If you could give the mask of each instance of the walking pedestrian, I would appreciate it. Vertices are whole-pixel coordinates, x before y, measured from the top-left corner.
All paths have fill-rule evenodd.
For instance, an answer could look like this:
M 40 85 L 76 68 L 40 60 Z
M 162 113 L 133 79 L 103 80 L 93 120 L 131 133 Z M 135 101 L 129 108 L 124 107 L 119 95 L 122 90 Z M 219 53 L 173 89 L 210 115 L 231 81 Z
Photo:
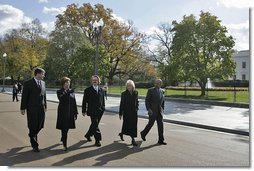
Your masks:
M 158 144 L 162 145 L 166 145 L 168 143 L 164 142 L 163 129 L 163 116 L 162 116 L 164 109 L 164 95 L 162 89 L 161 90 L 162 80 L 160 79 L 156 79 L 155 82 L 155 86 L 152 88 L 148 89 L 148 90 L 145 101 L 146 109 L 148 110 L 149 120 L 148 124 L 146 126 L 142 132 L 141 130 L 141 137 L 143 141 L 146 141 L 146 136 L 152 127 L 156 119 L 157 122 L 158 132 L 159 139 L 158 140 Z
M 20 93 L 21 95 L 22 91 L 22 85 L 19 81 L 17 87 L 18 85 L 18 93 Z
M 40 152 L 39 147 L 37 135 L 44 126 L 45 116 L 46 108 L 47 110 L 46 96 L 45 81 L 44 83 L 43 79 L 45 76 L 45 71 L 41 68 L 36 68 L 34 72 L 34 78 L 31 79 L 25 82 L 24 84 L 21 102 L 21 113 L 23 116 L 26 112 L 27 114 L 27 125 L 28 123 L 30 142 L 34 152 Z
M 13 98 L 12 98 L 14 103 L 15 99 L 16 99 L 17 103 L 19 101 L 18 98 L 18 86 L 16 82 L 13 84 L 13 91 L 12 89 Z
M 100 80 L 100 79 L 98 75 L 93 75 L 91 78 L 91 83 L 92 85 L 84 90 L 84 93 L 82 105 L 82 113 L 84 117 L 87 113 L 87 115 L 90 116 L 91 122 L 89 129 L 85 135 L 85 138 L 89 141 L 91 141 L 91 136 L 94 136 L 95 140 L 95 146 L 101 146 L 100 140 L 101 141 L 102 140 L 101 133 L 99 127 L 98 127 L 103 114 L 105 110 L 105 101 L 103 89 L 100 86 L 99 88 Z
M 59 102 L 57 112 L 57 119 L 56 128 L 60 130 L 61 130 L 61 140 L 63 144 L 63 150 L 66 151 L 67 151 L 67 136 L 69 129 L 75 129 L 75 121 L 77 118 L 78 113 L 76 101 L 75 96 L 74 89 L 70 89 L 70 78 L 66 77 L 63 77 L 61 81 L 62 88 L 59 90 L 57 90 L 57 96 L 59 100 Z
M 105 97 L 106 101 L 107 99 L 108 88 L 107 83 L 106 83 L 103 88 Z
M 120 107 L 119 111 L 119 115 L 120 121 L 122 117 L 123 119 L 122 129 L 119 135 L 122 141 L 124 141 L 123 136 L 124 135 L 128 135 L 130 136 L 132 140 L 131 142 L 133 146 L 137 146 L 137 144 L 135 140 L 135 137 L 137 137 L 137 132 L 138 112 L 139 103 L 138 98 L 138 93 L 135 89 L 135 84 L 132 80 L 128 80 L 126 83 L 126 91 L 124 91 L 121 95 Z

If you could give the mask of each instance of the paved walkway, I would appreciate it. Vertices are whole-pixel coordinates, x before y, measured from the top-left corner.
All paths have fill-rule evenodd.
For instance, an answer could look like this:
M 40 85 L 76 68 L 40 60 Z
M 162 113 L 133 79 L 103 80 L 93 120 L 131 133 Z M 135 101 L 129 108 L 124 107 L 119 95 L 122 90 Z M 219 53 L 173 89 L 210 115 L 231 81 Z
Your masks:
M 164 120 L 168 122 L 185 125 L 214 130 L 238 134 L 243 135 L 249 135 L 249 113 L 250 115 L 249 109 L 245 108 L 228 107 L 203 104 L 196 104 L 181 102 L 169 101 L 165 101 L 165 107 Z M 109 97 L 106 101 L 106 110 L 109 112 L 118 113 L 120 101 L 120 97 Z M 147 112 L 145 108 L 145 102 L 143 98 L 139 98 L 140 105 L 138 114 L 141 117 L 147 118 Z M 47 99 L 54 102 L 58 102 L 57 96 L 55 91 L 47 91 Z M 83 94 L 76 93 L 77 104 L 81 106 L 82 102 Z
M 197 167 L 250 167 L 250 137 L 194 128 L 165 122 L 164 127 L 164 138 L 168 145 L 157 145 L 158 133 L 156 124 L 146 137 L 146 141 L 142 141 L 139 132 L 147 125 L 148 120 L 143 118 L 138 118 L 138 134 L 136 140 L 138 146 L 132 147 L 130 136 L 124 136 L 125 141 L 121 141 L 118 135 L 122 127 L 122 122 L 117 115 L 107 112 L 103 116 L 99 125 L 102 135 L 102 146 L 98 147 L 94 146 L 94 139 L 92 136 L 92 142 L 85 141 L 84 135 L 87 131 L 91 122 L 89 117 L 81 115 L 81 107 L 78 108 L 79 115 L 76 121 L 76 129 L 69 130 L 68 137 L 68 152 L 62 151 L 62 145 L 60 142 L 60 131 L 56 129 L 57 112 L 57 103 L 48 102 L 48 108 L 45 121 L 44 129 L 41 130 L 38 136 L 40 153 L 34 153 L 30 146 L 27 125 L 27 117 L 20 114 L 20 102 L 12 102 L 11 95 L 4 94 L 0 93 L 0 134 L 1 138 L 0 149 L 0 165 L 3 166 L 19 167 L 58 166 L 82 167 L 86 166 L 90 167 L 94 166 L 98 167 L 103 166 L 126 167 L 151 167 L 159 166 L 162 167 Z

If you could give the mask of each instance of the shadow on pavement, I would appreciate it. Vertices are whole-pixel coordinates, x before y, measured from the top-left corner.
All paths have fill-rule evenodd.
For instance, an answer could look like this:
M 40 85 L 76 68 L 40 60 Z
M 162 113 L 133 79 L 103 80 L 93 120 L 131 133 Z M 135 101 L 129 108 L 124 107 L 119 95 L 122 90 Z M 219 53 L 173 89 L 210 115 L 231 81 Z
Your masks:
M 81 153 L 71 156 L 65 158 L 61 161 L 54 163 L 53 166 L 61 166 L 65 165 L 70 164 L 76 161 L 88 159 L 96 156 L 103 155 L 97 158 L 96 159 L 97 163 L 94 164 L 94 166 L 102 166 L 106 164 L 110 161 L 121 159 L 125 158 L 126 157 L 131 154 L 140 152 L 146 149 L 153 148 L 151 147 L 159 146 L 156 144 L 145 147 L 140 147 L 142 142 L 143 141 L 137 141 L 138 146 L 136 147 L 132 147 L 134 146 L 123 143 L 119 143 L 119 141 L 114 141 L 113 143 L 105 146 L 103 146 L 97 149 Z M 91 146 L 84 146 L 86 147 L 80 147 L 82 148 L 86 148 Z M 74 147 L 80 146 L 78 145 L 74 145 Z
M 3 166 L 13 166 L 17 164 L 20 164 L 34 161 L 46 158 L 52 156 L 52 154 L 50 153 L 45 153 L 45 151 L 49 150 L 55 147 L 60 145 L 61 144 L 57 144 L 53 145 L 44 149 L 41 149 L 41 152 L 35 154 L 35 152 L 33 152 L 31 147 L 30 146 L 18 147 L 13 148 L 8 151 L 9 152 L 4 153 L 0 153 L 0 165 Z M 30 148 L 29 149 L 28 151 L 20 152 L 22 150 L 26 148 Z M 59 149 L 57 153 L 56 151 L 53 155 L 60 154 Z

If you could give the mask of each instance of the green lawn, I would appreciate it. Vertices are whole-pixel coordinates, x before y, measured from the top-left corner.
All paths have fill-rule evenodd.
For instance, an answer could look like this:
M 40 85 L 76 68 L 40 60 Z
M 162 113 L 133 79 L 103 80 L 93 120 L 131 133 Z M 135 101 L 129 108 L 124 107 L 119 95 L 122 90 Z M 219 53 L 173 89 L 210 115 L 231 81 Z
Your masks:
M 184 98 L 200 99 L 211 100 L 221 101 L 234 102 L 234 92 L 232 91 L 209 91 L 208 93 L 208 97 L 206 96 L 202 98 L 198 95 L 200 95 L 200 91 L 196 91 L 190 90 L 187 91 L 187 95 L 185 97 L 185 91 L 183 90 L 168 90 L 164 93 L 167 97 Z M 236 102 L 249 103 L 249 91 L 236 91 Z M 125 88 L 123 85 L 122 87 L 118 86 L 111 86 L 113 87 L 109 87 L 109 89 L 108 93 L 115 94 L 119 94 L 125 90 Z M 138 91 L 140 96 L 145 96 L 147 92 L 147 89 L 141 88 L 137 88 L 137 92 Z

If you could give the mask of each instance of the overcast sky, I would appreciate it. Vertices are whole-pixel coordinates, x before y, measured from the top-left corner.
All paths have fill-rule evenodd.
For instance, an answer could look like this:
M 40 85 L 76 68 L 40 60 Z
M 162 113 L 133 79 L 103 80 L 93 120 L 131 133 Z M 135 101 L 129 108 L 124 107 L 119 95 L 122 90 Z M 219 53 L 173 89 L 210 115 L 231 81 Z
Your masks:
M 37 18 L 41 21 L 43 25 L 48 31 L 52 31 L 54 28 L 54 23 L 56 19 L 56 15 L 63 12 L 66 8 L 66 6 L 72 3 L 77 3 L 81 5 L 84 3 L 90 3 L 93 5 L 98 3 L 103 4 L 105 8 L 111 8 L 115 16 L 120 20 L 131 20 L 134 22 L 134 26 L 143 32 L 150 33 L 160 22 L 167 22 L 171 23 L 174 20 L 181 21 L 184 15 L 188 15 L 193 14 L 198 17 L 201 10 L 212 13 L 212 14 L 217 16 L 222 21 L 222 25 L 226 26 L 230 34 L 235 38 L 236 44 L 235 49 L 240 50 L 244 50 L 249 49 L 249 8 L 252 2 L 249 0 L 92 0 L 88 1 L 84 0 L 0 0 L 0 34 L 3 35 L 8 29 L 17 28 L 19 27 L 21 23 L 30 21 L 33 19 Z

